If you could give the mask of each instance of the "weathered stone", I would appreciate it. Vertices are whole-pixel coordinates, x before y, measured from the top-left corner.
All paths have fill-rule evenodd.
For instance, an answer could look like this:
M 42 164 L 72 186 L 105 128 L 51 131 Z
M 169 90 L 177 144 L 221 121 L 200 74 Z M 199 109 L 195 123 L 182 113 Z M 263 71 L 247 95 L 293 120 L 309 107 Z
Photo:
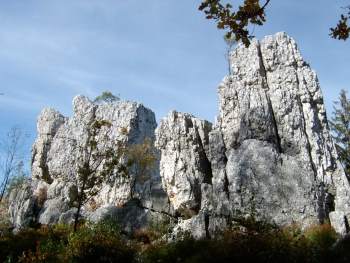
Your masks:
M 157 140 L 155 145 L 161 150 L 160 171 L 160 175 L 171 203 L 176 211 L 184 217 L 191 217 L 199 212 L 201 205 L 201 183 L 210 183 L 212 175 L 211 171 L 211 167 L 207 156 L 209 139 L 208 135 L 212 125 L 209 122 L 200 120 L 188 114 L 179 113 L 174 111 L 161 121 L 156 131 Z
M 84 96 L 76 96 L 73 101 L 73 118 L 64 117 L 56 111 L 51 109 L 44 109 L 38 119 L 38 137 L 33 147 L 32 176 L 36 184 L 32 189 L 22 193 L 26 197 L 33 196 L 39 210 L 37 221 L 42 224 L 53 224 L 59 222 L 71 222 L 78 192 L 76 183 L 77 167 L 78 161 L 83 152 L 81 148 L 87 136 L 87 130 L 95 120 L 103 120 L 108 122 L 112 125 L 104 130 L 107 138 L 99 134 L 97 140 L 97 148 L 102 151 L 109 146 L 118 150 L 118 143 L 125 145 L 133 145 L 143 143 L 145 139 L 149 139 L 152 144 L 155 138 L 154 132 L 156 125 L 154 113 L 140 104 L 132 102 L 120 101 L 112 103 L 94 103 Z M 147 179 L 140 180 L 131 169 L 127 177 L 114 174 L 104 182 L 101 190 L 98 195 L 93 197 L 83 208 L 83 213 L 88 214 L 93 210 L 105 206 L 122 206 L 132 199 L 139 199 L 142 209 L 151 209 L 170 214 L 171 210 L 166 193 L 162 189 L 158 166 L 148 173 Z M 154 149 L 155 155 L 158 160 L 158 152 Z M 23 211 L 25 206 L 18 204 Z M 23 216 L 16 220 L 21 221 Z M 32 209 L 28 207 L 28 212 Z
M 36 220 L 36 198 L 32 194 L 32 187 L 30 181 L 24 181 L 20 188 L 16 188 L 12 190 L 9 196 L 9 211 L 10 219 L 15 229 L 21 229 L 32 225 Z
M 97 210 L 91 213 L 87 218 L 90 222 L 99 222 L 105 220 L 112 220 L 118 223 L 121 228 L 128 234 L 132 234 L 135 230 L 139 229 L 144 228 L 155 222 L 159 222 L 165 220 L 172 220 L 172 217 L 166 214 L 142 207 L 139 202 L 135 200 L 131 200 L 123 206 L 119 207 L 113 206 L 106 206 L 98 208 Z
M 198 163 L 191 161 L 196 154 L 196 149 L 192 145 L 197 141 L 189 128 L 184 114 L 180 114 L 179 122 L 176 114 L 172 114 L 157 128 L 157 141 L 161 151 L 161 175 L 171 202 L 177 210 L 185 205 L 201 204 L 196 213 L 184 215 L 191 218 L 179 223 L 179 229 L 202 229 L 201 233 L 209 234 L 217 231 L 216 222 L 220 222 L 224 227 L 230 218 L 253 216 L 259 219 L 282 225 L 296 223 L 303 227 L 323 222 L 329 218 L 338 232 L 342 232 L 349 213 L 349 184 L 340 165 L 329 131 L 322 96 L 316 75 L 302 58 L 294 41 L 284 33 L 280 33 L 267 37 L 260 41 L 254 40 L 248 49 L 240 45 L 230 56 L 232 75 L 225 77 L 219 88 L 220 113 L 217 122 L 209 134 L 209 140 L 204 151 L 209 161 L 212 176 L 210 182 L 193 179 L 200 178 L 196 174 L 202 167 Z M 190 195 L 194 180 L 197 199 Z M 198 220 L 199 215 L 206 215 L 206 220 Z M 345 215 L 338 219 L 339 212 Z
M 266 218 L 278 224 L 284 224 L 296 222 L 304 226 L 323 221 L 328 218 L 330 211 L 336 210 L 349 212 L 349 185 L 339 163 L 329 131 L 322 96 L 316 75 L 303 60 L 294 41 L 284 33 L 279 33 L 274 36 L 265 37 L 261 42 L 254 40 L 248 49 L 240 45 L 231 55 L 231 67 L 233 74 L 225 78 L 219 89 L 220 101 L 220 114 L 217 125 L 211 135 L 211 160 L 213 171 L 213 190 L 215 213 L 235 216 L 235 210 L 240 213 L 254 213 L 258 217 Z M 215 194 L 225 192 L 227 196 Z
M 126 146 L 142 143 L 146 137 L 155 143 L 156 167 L 146 176 L 138 177 L 131 169 L 130 176 L 123 177 L 116 174 L 104 182 L 101 192 L 83 207 L 83 216 L 93 221 L 99 221 L 109 216 L 118 221 L 127 233 L 146 226 L 154 219 L 169 218 L 178 223 L 173 230 L 174 236 L 187 232 L 198 238 L 214 236 L 237 219 L 252 217 L 281 225 L 296 223 L 303 227 L 329 220 L 337 232 L 343 234 L 347 233 L 350 213 L 350 186 L 338 159 L 329 131 L 322 95 L 316 75 L 302 58 L 294 41 L 283 32 L 259 41 L 253 40 L 249 48 L 240 45 L 230 55 L 232 74 L 224 78 L 219 87 L 219 115 L 214 126 L 189 114 L 174 111 L 161 121 L 157 129 L 154 115 L 152 111 L 137 103 L 119 101 L 114 103 L 97 104 L 82 96 L 76 97 L 73 102 L 73 118 L 66 118 L 51 109 L 43 110 L 38 120 L 38 137 L 33 147 L 32 177 L 34 181 L 12 196 L 10 209 L 12 221 L 17 228 L 27 225 L 29 221 L 38 221 L 44 224 L 60 222 L 70 223 L 74 218 L 74 204 L 77 194 L 77 188 L 75 184 L 77 163 L 80 147 L 86 139 L 88 126 L 95 120 L 105 120 L 111 123 L 108 139 L 99 135 L 97 148 L 102 150 L 106 147 L 118 148 L 119 142 Z

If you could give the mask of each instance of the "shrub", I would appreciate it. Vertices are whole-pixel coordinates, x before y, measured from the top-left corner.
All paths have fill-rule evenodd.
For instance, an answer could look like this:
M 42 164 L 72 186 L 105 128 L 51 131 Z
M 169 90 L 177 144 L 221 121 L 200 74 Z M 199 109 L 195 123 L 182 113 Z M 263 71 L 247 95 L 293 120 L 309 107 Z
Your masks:
M 162 217 L 164 218 L 155 218 L 149 222 L 148 227 L 140 229 L 138 229 L 134 231 L 133 236 L 136 240 L 145 244 L 149 244 L 155 241 L 160 239 L 164 236 L 168 234 L 169 234 L 172 225 L 171 222 L 170 218 L 166 217 Z
M 158 239 L 155 235 L 163 228 L 161 221 L 159 226 L 137 232 L 134 237 L 146 245 L 127 240 L 121 236 L 119 227 L 112 220 L 106 220 L 97 224 L 86 224 L 82 226 L 74 233 L 71 226 L 59 225 L 52 227 L 43 227 L 36 230 L 30 229 L 0 237 L 0 262 L 105 262 L 180 263 L 241 262 L 243 258 L 247 262 L 267 262 L 271 263 L 278 262 L 288 263 L 303 262 L 349 262 L 350 256 L 350 238 L 346 238 L 334 246 L 337 236 L 330 225 L 315 225 L 304 231 L 296 225 L 280 228 L 263 223 L 243 220 L 244 228 L 237 228 L 228 229 L 215 239 L 196 240 L 186 234 L 182 238 L 170 243 L 162 242 L 151 242 Z
M 2 199 L 4 200 L 0 201 L 0 237 L 1 237 L 8 234 L 11 229 L 12 225 L 11 224 L 9 215 L 8 210 L 8 204 L 6 199 Z
M 68 226 L 58 225 L 53 227 L 43 227 L 39 229 L 29 229 L 23 230 L 15 234 L 11 233 L 1 239 L 0 240 L 0 262 L 61 262 L 62 257 L 67 240 L 68 234 L 71 230 Z
M 243 258 L 247 262 L 282 262 L 286 263 L 291 262 L 329 262 L 331 253 L 329 249 L 335 240 L 334 231 L 327 226 L 316 226 L 309 230 L 304 234 L 298 226 L 292 226 L 282 229 L 276 227 L 258 223 L 254 226 L 250 220 L 245 225 L 244 232 L 240 229 L 230 229 L 225 231 L 220 237 L 209 240 L 195 240 L 190 237 L 167 244 L 159 244 L 151 246 L 143 253 L 143 258 L 144 262 L 165 262 L 169 263 L 176 262 L 206 263 L 213 262 L 241 262 Z
M 135 255 L 135 251 L 130 245 L 126 245 L 126 241 L 121 239 L 119 228 L 111 221 L 107 220 L 91 226 L 81 228 L 76 232 L 70 234 L 66 250 L 66 256 L 65 261 L 70 262 L 132 262 Z
M 333 244 L 337 241 L 338 237 L 336 233 L 330 224 L 323 224 L 321 225 L 314 225 L 310 227 L 305 230 L 304 234 L 307 240 L 309 241 L 311 249 L 312 252 L 314 257 L 317 257 L 325 259 L 330 256 L 330 250 Z

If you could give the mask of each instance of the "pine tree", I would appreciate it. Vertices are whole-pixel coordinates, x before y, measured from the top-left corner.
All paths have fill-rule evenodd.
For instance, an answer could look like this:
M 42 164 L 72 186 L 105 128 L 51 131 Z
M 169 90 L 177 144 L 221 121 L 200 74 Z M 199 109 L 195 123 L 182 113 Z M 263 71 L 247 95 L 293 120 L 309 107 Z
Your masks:
M 339 98 L 339 101 L 334 102 L 335 104 L 334 108 L 333 117 L 330 122 L 330 126 L 333 134 L 333 138 L 335 142 L 340 161 L 343 165 L 346 175 L 350 177 L 350 101 L 347 97 L 346 91 L 341 90 Z

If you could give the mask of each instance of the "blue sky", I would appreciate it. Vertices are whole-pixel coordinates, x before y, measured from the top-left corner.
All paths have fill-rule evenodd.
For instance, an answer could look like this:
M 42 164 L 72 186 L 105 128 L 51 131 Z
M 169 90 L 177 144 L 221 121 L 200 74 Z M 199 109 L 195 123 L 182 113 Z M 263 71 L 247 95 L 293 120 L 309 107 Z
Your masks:
M 155 111 L 158 120 L 174 109 L 192 114 L 213 121 L 218 109 L 217 86 L 227 72 L 224 56 L 225 45 L 222 37 L 225 32 L 217 30 L 213 21 L 209 21 L 197 10 L 200 0 L 54 0 L 0 0 L 0 93 L 5 93 L 0 99 L 0 133 L 2 134 L 12 126 L 18 125 L 31 135 L 26 146 L 27 151 L 36 134 L 36 118 L 43 107 L 54 107 L 66 115 L 71 114 L 71 101 L 76 94 L 83 94 L 93 98 L 105 90 L 109 90 L 125 99 L 138 101 Z M 267 23 L 262 27 L 255 27 L 254 32 L 258 38 L 284 30 L 296 40 L 304 58 L 318 74 L 329 115 L 331 111 L 332 101 L 336 99 L 341 88 L 350 90 L 350 41 L 344 42 L 333 40 L 328 36 L 329 28 L 335 24 L 343 6 L 350 2 L 347 0 L 272 0 L 267 10 Z

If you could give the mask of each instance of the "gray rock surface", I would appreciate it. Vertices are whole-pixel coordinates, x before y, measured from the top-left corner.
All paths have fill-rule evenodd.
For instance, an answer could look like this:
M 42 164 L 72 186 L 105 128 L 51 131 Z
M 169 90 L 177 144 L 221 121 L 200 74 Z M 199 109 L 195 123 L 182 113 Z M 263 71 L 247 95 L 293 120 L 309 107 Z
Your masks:
M 76 96 L 73 101 L 73 117 L 69 118 L 64 117 L 54 109 L 44 109 L 38 119 L 38 136 L 33 146 L 32 169 L 33 184 L 24 190 L 19 191 L 21 201 L 18 203 L 14 197 L 10 210 L 13 215 L 13 222 L 20 227 L 24 219 L 29 212 L 33 210 L 35 200 L 38 213 L 32 221 L 36 221 L 41 224 L 52 224 L 60 222 L 72 222 L 74 218 L 74 204 L 78 193 L 76 181 L 77 163 L 84 151 L 80 150 L 86 139 L 87 130 L 95 120 L 103 120 L 108 122 L 112 125 L 105 130 L 106 137 L 97 137 L 97 148 L 102 150 L 108 147 L 113 147 L 117 150 L 120 145 L 134 145 L 143 143 L 146 138 L 153 143 L 155 139 L 154 131 L 156 127 L 156 123 L 154 113 L 140 104 L 132 102 L 122 101 L 111 103 L 94 103 L 84 96 Z M 171 212 L 167 196 L 163 189 L 159 175 L 158 164 L 144 178 L 140 179 L 131 171 L 127 177 L 122 177 L 115 173 L 104 183 L 98 195 L 93 197 L 83 208 L 82 215 L 93 217 L 95 210 L 113 206 L 118 207 L 121 212 L 124 206 L 133 199 L 139 200 L 137 210 L 151 209 L 159 211 L 160 216 Z M 158 159 L 158 151 L 154 148 L 155 155 Z M 20 214 L 17 218 L 15 214 Z
M 36 211 L 37 213 L 36 204 L 36 198 L 33 194 L 33 190 L 30 181 L 24 181 L 22 185 L 18 188 L 12 190 L 9 196 L 9 211 L 10 219 L 15 229 L 19 230 L 20 229 L 31 226 L 37 220 Z
M 248 49 L 240 45 L 230 56 L 232 75 L 225 77 L 219 88 L 219 102 L 220 110 L 217 122 L 209 133 L 209 139 L 206 143 L 205 151 L 210 163 L 212 176 L 210 182 L 197 180 L 196 189 L 200 189 L 196 195 L 201 198 L 196 202 L 201 204 L 200 210 L 189 219 L 180 221 L 176 231 L 189 230 L 196 236 L 209 236 L 217 233 L 217 226 L 231 225 L 235 218 L 251 216 L 280 225 L 296 223 L 303 227 L 324 222 L 329 219 L 337 232 L 342 233 L 349 231 L 345 228 L 349 215 L 349 183 L 340 164 L 330 135 L 322 96 L 316 74 L 302 58 L 294 41 L 284 33 L 279 33 L 273 36 L 269 36 L 260 41 L 254 40 Z M 193 144 L 191 132 L 184 124 L 169 117 L 166 125 L 170 133 L 170 139 L 162 149 L 161 160 L 161 175 L 166 188 L 175 193 L 173 203 L 175 208 L 179 207 L 176 202 L 185 203 L 194 199 L 186 196 L 186 186 L 190 189 L 189 177 L 193 182 L 202 166 L 190 161 L 197 151 L 181 146 Z M 176 167 L 187 167 L 184 173 Z M 168 133 L 161 131 L 162 136 Z M 181 139 L 186 142 L 181 144 Z
M 188 114 L 179 113 L 174 111 L 164 118 L 160 123 L 156 131 L 156 146 L 161 150 L 160 173 L 164 187 L 175 210 L 180 215 L 187 218 L 197 214 L 201 207 L 201 185 L 206 183 L 210 185 L 212 176 L 211 167 L 207 156 L 209 148 L 209 134 L 212 125 L 209 122 L 200 120 Z
M 99 138 L 99 150 L 106 146 L 119 147 L 117 141 L 127 146 L 142 143 L 146 137 L 156 144 L 154 151 L 158 159 L 156 167 L 143 180 L 131 173 L 130 177 L 122 177 L 115 174 L 113 178 L 105 182 L 101 192 L 83 210 L 83 216 L 95 222 L 107 217 L 113 217 L 128 231 L 145 226 L 154 219 L 169 218 L 178 224 L 174 228 L 174 236 L 187 231 L 197 238 L 209 237 L 218 233 L 224 228 L 236 224 L 238 218 L 252 217 L 280 225 L 295 223 L 305 227 L 329 220 L 338 233 L 344 234 L 348 232 L 348 219 L 350 215 L 350 186 L 338 159 L 330 134 L 322 96 L 316 74 L 302 58 L 294 40 L 282 32 L 259 41 L 253 40 L 249 48 L 240 45 L 230 55 L 232 74 L 224 78 L 219 87 L 219 115 L 214 125 L 191 115 L 174 111 L 161 120 L 157 128 L 153 112 L 138 103 L 123 102 L 96 104 L 81 96 L 76 97 L 73 102 L 74 117 L 68 119 L 52 109 L 44 109 L 38 119 L 38 137 L 33 147 L 32 175 L 33 179 L 32 185 L 26 186 L 13 197 L 10 209 L 12 220 L 15 226 L 24 226 L 28 220 L 48 224 L 59 222 L 72 222 L 74 211 L 73 205 L 77 191 L 75 186 L 76 164 L 79 157 L 79 146 L 84 142 L 88 125 L 95 119 L 111 122 L 108 139 Z

